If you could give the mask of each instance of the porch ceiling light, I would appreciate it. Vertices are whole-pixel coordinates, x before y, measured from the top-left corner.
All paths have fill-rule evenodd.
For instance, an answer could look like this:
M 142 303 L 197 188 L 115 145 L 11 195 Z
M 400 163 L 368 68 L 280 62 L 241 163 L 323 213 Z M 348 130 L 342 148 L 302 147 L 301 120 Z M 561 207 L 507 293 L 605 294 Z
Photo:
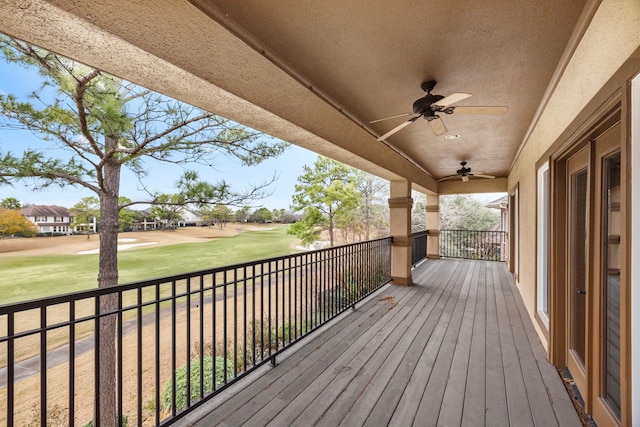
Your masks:
M 460 137 L 460 134 L 449 134 L 444 137 L 445 139 L 450 140 L 456 139 Z

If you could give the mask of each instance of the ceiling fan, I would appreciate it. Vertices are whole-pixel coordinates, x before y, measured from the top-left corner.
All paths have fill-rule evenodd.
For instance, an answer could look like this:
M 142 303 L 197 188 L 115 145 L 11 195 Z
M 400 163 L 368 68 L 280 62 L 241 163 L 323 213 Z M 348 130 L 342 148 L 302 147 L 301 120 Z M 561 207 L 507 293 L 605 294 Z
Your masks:
M 456 103 L 472 96 L 471 94 L 465 93 L 454 93 L 446 97 L 439 95 L 430 94 L 437 82 L 432 80 L 422 83 L 421 87 L 426 93 L 425 97 L 420 98 L 413 103 L 413 111 L 372 121 L 371 124 L 390 119 L 416 114 L 417 115 L 404 122 L 378 138 L 377 140 L 381 141 L 392 135 L 414 122 L 422 116 L 428 121 L 430 127 L 436 136 L 447 133 L 447 129 L 443 122 L 436 113 L 455 114 L 482 114 L 499 115 L 504 114 L 508 111 L 508 107 L 504 106 L 460 106 L 456 107 L 451 105 Z
M 475 174 L 471 172 L 471 168 L 466 167 L 467 162 L 462 160 L 461 165 L 461 169 L 457 170 L 455 175 L 447 176 L 437 180 L 440 182 L 451 179 L 451 178 L 455 178 L 459 177 L 465 182 L 469 181 L 469 177 L 472 176 L 480 178 L 493 179 L 495 178 L 495 176 L 482 174 Z

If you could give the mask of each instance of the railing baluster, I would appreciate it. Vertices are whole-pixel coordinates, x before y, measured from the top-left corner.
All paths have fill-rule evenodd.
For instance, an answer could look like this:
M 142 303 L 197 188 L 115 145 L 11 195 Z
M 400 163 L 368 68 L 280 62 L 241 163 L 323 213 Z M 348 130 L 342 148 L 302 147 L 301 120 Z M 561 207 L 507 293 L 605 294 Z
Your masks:
M 271 358 L 272 352 L 272 310 L 272 289 L 271 261 L 267 262 L 268 277 L 267 275 L 268 287 L 268 303 L 267 314 L 268 328 L 267 332 L 268 338 L 268 352 L 269 358 Z M 275 364 L 272 360 L 272 364 L 275 365 Z
M 204 276 L 199 274 L 199 323 L 200 321 L 199 330 L 199 364 L 200 374 L 199 378 L 200 396 L 201 400 L 205 394 L 204 377 L 205 368 L 204 365 L 204 299 Z M 215 304 L 215 297 L 212 302 L 212 304 Z
M 227 316 L 228 318 L 227 309 L 227 288 L 228 284 L 227 279 L 227 269 L 223 273 L 223 300 L 222 298 L 223 306 L 223 359 L 223 375 L 224 383 L 226 384 L 228 380 L 227 373 L 228 362 L 227 335 Z
M 143 343 L 142 339 L 143 335 L 142 324 L 143 317 L 142 306 L 142 287 L 137 289 L 137 357 L 137 426 L 142 427 L 142 405 L 143 397 L 142 399 L 143 387 L 143 364 L 142 353 Z
M 251 307 L 252 313 L 251 317 L 252 325 L 252 336 L 251 340 L 252 344 L 252 366 L 256 365 L 257 358 L 256 351 L 256 295 L 255 297 L 256 289 L 256 264 L 252 264 L 252 293 L 251 291 L 252 298 L 252 302 Z
M 291 331 L 292 325 L 292 310 L 296 310 L 292 305 L 292 282 L 294 279 L 291 274 L 295 274 L 295 270 L 292 267 L 292 261 L 296 258 L 288 258 L 287 278 L 288 298 L 288 323 L 287 327 L 288 333 L 288 342 L 292 342 L 292 335 Z M 283 285 L 284 288 L 284 282 Z
M 100 415 L 100 346 L 101 348 L 100 337 L 101 337 L 99 324 L 100 322 L 100 296 L 95 296 L 95 308 L 94 306 L 95 321 L 94 328 L 95 332 L 94 351 L 94 401 L 94 410 L 95 426 L 98 427 L 100 424 L 99 413 Z
M 14 414 L 15 392 L 15 385 L 14 381 L 15 373 L 15 367 L 14 363 L 15 357 L 15 341 L 14 337 L 15 331 L 15 313 L 10 311 L 7 315 L 7 395 L 7 425 L 10 426 L 14 425 Z
M 217 276 L 215 272 L 212 275 L 212 359 L 213 359 L 212 363 L 213 379 L 217 378 L 217 365 L 216 361 L 217 343 L 217 330 L 216 326 L 217 322 Z M 216 381 L 214 381 L 214 385 L 213 390 L 217 389 Z
M 75 424 L 75 300 L 71 300 L 69 303 L 69 318 L 70 322 L 69 327 L 69 393 L 68 399 L 69 421 L 69 427 L 73 427 Z
M 46 427 L 48 423 L 47 422 L 47 336 L 46 332 L 47 324 L 47 312 L 46 314 L 47 307 L 41 307 L 40 312 L 40 325 L 41 323 L 40 342 L 41 351 L 40 358 L 40 374 L 41 400 L 40 404 L 41 418 L 41 426 Z
M 161 385 L 160 378 L 160 362 L 161 364 L 160 356 L 161 352 L 160 343 L 160 331 L 161 327 L 160 318 L 160 282 L 155 287 L 155 357 L 155 421 L 156 426 L 160 424 L 160 405 L 161 407 L 160 392 Z
M 237 328 L 238 324 L 238 294 L 237 290 L 238 280 L 237 268 L 233 268 L 233 305 L 234 303 L 233 312 L 233 317 L 235 320 L 233 323 L 233 355 L 234 377 L 237 376 L 238 372 L 238 332 Z
M 117 384 L 116 392 L 117 406 L 117 420 L 122 420 L 123 412 L 123 339 L 123 333 L 122 329 L 123 325 L 123 320 L 122 309 L 123 307 L 122 292 L 117 292 L 118 297 L 117 302 L 118 306 L 117 321 Z
M 246 371 L 247 365 L 247 350 L 248 352 L 247 343 L 247 323 L 248 319 L 247 314 L 247 290 L 248 292 L 247 283 L 247 269 L 245 265 L 243 268 L 243 366 L 243 371 Z
M 275 310 L 275 343 L 276 351 L 279 350 L 279 312 L 278 307 L 279 299 L 278 272 L 278 268 L 277 261 L 276 260 L 275 285 L 275 301 L 276 305 Z M 272 363 L 275 365 L 275 362 Z
M 299 274 L 304 274 L 304 324 L 305 334 L 309 329 L 309 254 L 304 254 L 304 266 Z
M 294 283 L 293 287 L 294 291 L 294 328 L 293 326 L 294 332 L 294 337 L 296 340 L 299 336 L 298 329 L 298 312 L 301 305 L 298 301 L 298 257 L 295 256 L 292 258 L 294 262 Z
M 260 361 L 264 360 L 264 328 L 265 324 L 264 313 L 264 292 L 265 276 L 264 274 L 265 270 L 264 265 L 264 261 L 260 265 L 260 308 L 259 312 L 260 318 Z
M 186 406 L 187 408 L 191 406 L 191 386 L 192 388 L 191 379 L 191 356 L 190 352 L 191 348 L 191 279 L 189 276 L 186 281 L 186 331 L 185 335 L 186 347 L 186 368 L 187 372 L 186 377 L 186 393 L 187 399 Z M 202 377 L 202 371 L 200 371 L 200 377 Z
M 177 387 L 176 382 L 176 355 L 177 349 L 176 345 L 177 339 L 176 316 L 176 280 L 172 280 L 171 285 L 171 317 L 172 321 L 171 330 L 171 341 L 172 345 L 171 354 L 171 367 L 172 389 L 172 400 L 171 398 L 172 407 L 171 412 L 172 416 L 176 416 L 176 391 Z M 187 376 L 190 374 L 187 371 Z M 187 369 L 188 371 L 188 364 Z

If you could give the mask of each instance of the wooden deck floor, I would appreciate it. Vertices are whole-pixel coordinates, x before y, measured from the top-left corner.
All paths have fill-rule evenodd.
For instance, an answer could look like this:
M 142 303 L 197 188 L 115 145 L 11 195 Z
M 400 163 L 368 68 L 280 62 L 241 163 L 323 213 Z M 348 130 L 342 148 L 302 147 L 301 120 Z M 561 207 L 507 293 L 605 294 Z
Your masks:
M 297 346 L 273 368 L 267 366 L 217 397 L 209 404 L 188 416 L 184 423 L 205 426 L 219 425 L 276 426 L 300 425 L 337 426 L 385 425 L 402 426 L 483 426 L 579 426 L 580 422 L 555 368 L 546 362 L 543 349 L 535 333 L 513 282 L 503 263 L 475 261 L 440 260 L 426 262 L 414 271 L 414 287 L 389 286 L 327 328 Z

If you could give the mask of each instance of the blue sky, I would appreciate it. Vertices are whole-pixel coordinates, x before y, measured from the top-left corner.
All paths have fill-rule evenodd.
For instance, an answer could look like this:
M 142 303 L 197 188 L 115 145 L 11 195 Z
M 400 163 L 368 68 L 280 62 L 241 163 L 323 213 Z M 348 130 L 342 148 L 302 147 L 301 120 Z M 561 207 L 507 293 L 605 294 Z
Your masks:
M 302 174 L 303 164 L 311 165 L 317 157 L 315 153 L 292 145 L 282 156 L 264 161 L 258 165 L 250 167 L 240 165 L 238 161 L 222 156 L 216 160 L 212 168 L 189 166 L 189 169 L 197 169 L 201 178 L 214 183 L 224 179 L 238 192 L 248 188 L 253 184 L 260 184 L 271 179 L 274 174 L 280 177 L 266 190 L 273 195 L 254 203 L 255 206 L 264 206 L 270 209 L 289 208 L 297 177 Z M 72 187 L 52 187 L 43 191 L 35 192 L 28 187 L 28 181 L 14 183 L 13 187 L 0 185 L 0 200 L 9 197 L 14 197 L 24 204 L 53 204 L 67 207 L 71 207 L 83 197 L 96 195 L 89 190 Z M 34 70 L 9 64 L 0 59 L 0 94 L 13 94 L 20 97 L 28 95 L 31 91 L 39 89 L 41 78 Z M 147 160 L 146 165 L 150 176 L 144 181 L 152 190 L 164 193 L 175 193 L 175 183 L 183 172 L 183 167 Z M 10 151 L 18 155 L 27 147 L 41 147 L 51 150 L 52 143 L 42 141 L 27 131 L 0 129 L 0 152 Z M 120 194 L 134 200 L 146 200 L 145 193 L 138 190 L 139 183 L 129 174 L 123 170 Z

